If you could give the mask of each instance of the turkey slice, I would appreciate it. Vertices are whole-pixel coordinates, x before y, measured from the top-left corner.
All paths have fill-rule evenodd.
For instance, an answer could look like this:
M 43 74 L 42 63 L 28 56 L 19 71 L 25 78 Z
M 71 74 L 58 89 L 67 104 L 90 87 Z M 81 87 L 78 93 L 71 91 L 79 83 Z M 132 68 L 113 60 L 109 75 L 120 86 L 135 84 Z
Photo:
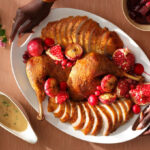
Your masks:
M 113 106 L 105 104 L 102 104 L 103 108 L 104 106 L 110 114 L 112 119 L 113 126 L 114 130 L 118 127 L 118 118 L 116 110 L 113 108 Z
M 90 44 L 91 36 L 94 30 L 99 27 L 100 28 L 98 23 L 97 23 L 94 21 L 91 22 L 91 23 L 85 31 L 84 36 L 84 42 L 83 46 L 84 50 L 88 53 L 90 50 Z
M 52 112 L 56 110 L 59 104 L 56 103 L 55 98 L 55 97 L 50 98 L 49 96 L 47 111 L 48 109 L 48 112 Z
M 93 126 L 91 130 L 91 133 L 89 134 L 96 135 L 97 135 L 102 127 L 102 120 L 101 116 L 100 116 L 98 111 L 97 111 L 96 107 L 91 105 L 88 103 L 87 103 L 90 110 L 91 110 L 94 120 Z
M 65 106 L 65 110 L 64 113 L 60 119 L 62 122 L 65 122 L 69 120 L 70 118 L 70 102 L 67 101 Z
M 82 105 L 83 104 L 77 103 L 77 111 L 78 113 L 77 120 L 71 125 L 75 128 L 74 129 L 78 130 L 76 129 L 81 129 L 83 126 L 85 122 L 85 114 L 84 109 Z
M 76 102 L 70 102 L 70 122 L 72 125 L 75 121 L 76 123 L 77 117 L 78 115 Z
M 69 22 L 74 18 L 71 16 L 67 18 L 62 22 L 62 23 L 60 31 L 61 43 L 64 47 L 67 46 L 68 41 L 66 40 L 68 40 L 67 37 L 67 30 L 66 32 Z
M 117 114 L 118 119 L 118 123 L 121 124 L 123 120 L 122 110 L 121 110 L 120 106 L 116 103 L 112 103 L 112 106 L 115 110 Z
M 100 134 L 104 136 L 109 135 L 111 133 L 112 129 L 112 121 L 108 114 L 106 113 L 105 109 L 102 109 L 104 108 L 99 105 L 96 105 L 96 109 L 98 110 L 99 114 L 102 119 L 102 124 L 103 122 L 102 127 L 100 131 Z
M 84 16 L 82 17 L 80 17 L 76 18 L 76 20 L 72 30 L 72 37 L 73 43 L 78 43 L 78 33 L 82 25 L 87 21 L 88 17 Z
M 54 116 L 59 118 L 62 117 L 63 113 L 64 115 L 65 107 L 66 103 L 61 103 L 63 104 L 59 104 L 57 108 L 56 110 L 55 108 L 54 115 Z
M 86 120 L 85 118 L 85 123 L 82 129 L 81 130 L 85 135 L 90 133 L 92 129 L 94 121 L 94 119 L 92 115 L 92 113 L 87 104 L 86 103 L 82 103 L 83 109 L 84 107 L 85 114 Z
M 119 100 L 117 101 L 119 102 L 117 102 L 120 108 L 121 108 L 123 119 L 123 123 L 127 121 L 128 119 L 128 115 L 126 106 L 123 101 Z

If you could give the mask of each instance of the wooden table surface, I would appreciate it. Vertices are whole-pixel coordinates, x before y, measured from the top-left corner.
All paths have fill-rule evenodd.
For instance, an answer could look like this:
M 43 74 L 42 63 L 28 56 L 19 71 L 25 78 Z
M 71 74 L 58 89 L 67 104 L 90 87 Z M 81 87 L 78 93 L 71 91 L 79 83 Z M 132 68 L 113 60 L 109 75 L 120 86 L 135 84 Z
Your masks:
M 38 136 L 39 140 L 34 146 L 25 142 L 12 135 L 6 131 L 0 128 L 0 150 L 65 150 L 84 150 L 82 149 L 91 150 L 149 150 L 150 142 L 150 136 L 141 136 L 131 141 L 120 144 L 113 144 L 109 145 L 103 144 L 97 144 L 85 142 L 65 134 L 60 131 L 45 121 L 40 121 L 42 122 L 36 120 L 36 113 L 23 96 L 20 91 L 15 81 L 11 70 L 10 59 L 10 46 L 6 46 L 8 47 L 4 49 L 0 48 L 0 90 L 6 93 L 13 98 L 19 101 L 23 106 L 25 108 L 30 119 L 33 127 Z M 88 11 L 103 17 L 114 23 L 122 29 L 130 36 L 134 39 L 145 52 L 150 59 L 150 32 L 143 32 L 138 30 L 133 27 L 128 23 L 123 15 L 121 8 L 121 0 L 62 0 L 58 0 L 53 7 L 67 7 L 80 9 Z M 9 37 L 11 29 L 12 21 L 15 14 L 17 8 L 29 2 L 31 0 L 0 0 L 0 15 L 2 23 L 6 30 Z

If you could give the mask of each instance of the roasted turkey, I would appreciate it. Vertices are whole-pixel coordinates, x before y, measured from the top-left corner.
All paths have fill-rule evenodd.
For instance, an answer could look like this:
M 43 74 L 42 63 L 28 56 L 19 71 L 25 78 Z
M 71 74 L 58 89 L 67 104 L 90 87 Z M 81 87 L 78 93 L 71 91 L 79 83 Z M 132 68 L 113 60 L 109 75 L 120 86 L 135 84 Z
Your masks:
M 107 54 L 111 56 L 116 49 L 123 47 L 123 43 L 119 37 L 114 31 L 110 31 L 106 28 L 101 28 L 98 23 L 89 18 L 85 16 L 79 16 L 73 17 L 71 16 L 60 20 L 48 23 L 47 26 L 42 29 L 41 38 L 50 38 L 54 39 L 56 44 L 59 44 L 65 48 L 68 44 L 73 43 L 77 43 L 82 47 L 84 51 L 84 55 L 81 59 L 76 61 L 75 65 L 71 68 L 62 69 L 61 65 L 56 65 L 52 59 L 49 56 L 45 55 L 33 57 L 28 60 L 26 66 L 26 73 L 30 83 L 36 94 L 39 102 L 39 110 L 40 110 L 38 118 L 41 120 L 43 117 L 43 113 L 42 102 L 45 98 L 44 85 L 45 80 L 50 77 L 58 80 L 58 82 L 62 81 L 66 81 L 68 85 L 68 91 L 71 99 L 61 104 L 57 104 L 55 98 L 49 98 L 48 109 L 49 112 L 53 112 L 55 117 L 59 117 L 62 122 L 70 122 L 74 129 L 80 129 L 84 134 L 88 134 L 95 135 L 99 133 L 102 135 L 108 135 L 116 129 L 122 124 L 126 122 L 132 115 L 131 109 L 132 105 L 132 101 L 129 99 L 122 99 L 118 100 L 110 105 L 103 104 L 99 103 L 99 104 L 95 106 L 91 106 L 88 102 L 84 101 L 89 95 L 95 91 L 96 86 L 100 84 L 101 76 L 108 74 L 113 74 L 119 77 L 125 76 L 131 78 L 135 80 L 140 80 L 142 77 L 135 77 L 128 74 L 124 72 L 120 69 L 116 67 L 112 61 L 107 57 Z
M 46 27 L 42 29 L 41 37 L 44 39 L 47 38 L 51 38 L 55 40 L 55 43 L 59 44 L 64 47 L 71 43 L 76 43 L 80 44 L 85 51 L 87 53 L 92 52 L 96 52 L 102 54 L 106 54 L 112 55 L 115 50 L 123 47 L 123 43 L 115 31 L 110 31 L 105 27 L 106 28 L 101 28 L 99 24 L 93 20 L 85 16 L 78 16 L 74 17 L 70 16 L 71 17 L 64 18 L 58 21 L 56 21 L 48 23 Z
M 41 119 L 43 118 L 42 102 L 45 98 L 44 85 L 45 80 L 49 77 L 53 77 L 57 79 L 59 82 L 62 81 L 66 81 L 70 72 L 70 68 L 68 68 L 64 70 L 62 69 L 61 65 L 56 65 L 53 60 L 49 57 L 45 55 L 40 56 L 34 57 L 33 57 L 28 60 L 26 66 L 26 73 L 30 83 L 36 94 L 37 98 L 39 102 L 39 110 L 40 112 L 38 118 Z
M 100 84 L 100 77 L 107 74 L 112 74 L 116 76 L 121 77 L 125 76 L 132 79 L 137 80 L 143 79 L 142 78 L 141 76 L 135 77 L 128 74 L 124 72 L 120 69 L 110 60 L 105 56 L 97 53 L 92 52 L 87 54 L 81 59 L 79 61 L 78 59 L 75 65 L 73 66 L 68 78 L 67 83 L 69 88 L 69 92 L 72 99 L 73 100 L 80 101 L 78 100 L 83 100 L 88 97 L 92 92 L 93 94 L 95 90 L 96 92 L 96 86 Z
M 40 120 L 42 117 L 43 112 L 42 109 L 42 102 L 45 98 L 44 87 L 44 83 L 47 78 L 50 77 L 56 78 L 59 82 L 62 81 L 66 81 L 68 85 L 69 93 L 71 99 L 75 101 L 79 101 L 83 100 L 89 96 L 90 94 L 94 92 L 97 85 L 99 85 L 100 81 L 100 76 L 102 75 L 109 74 L 113 74 L 119 77 L 127 76 L 128 77 L 136 80 L 140 80 L 142 76 L 138 77 L 135 77 L 128 74 L 127 74 L 120 69 L 114 65 L 114 63 L 105 56 L 97 53 L 91 52 L 76 62 L 76 63 L 71 70 L 71 68 L 62 69 L 61 65 L 56 65 L 52 59 L 48 56 L 44 55 L 30 58 L 27 63 L 26 66 L 26 73 L 30 83 L 32 87 L 35 91 L 40 105 L 39 106 L 40 113 L 39 118 Z

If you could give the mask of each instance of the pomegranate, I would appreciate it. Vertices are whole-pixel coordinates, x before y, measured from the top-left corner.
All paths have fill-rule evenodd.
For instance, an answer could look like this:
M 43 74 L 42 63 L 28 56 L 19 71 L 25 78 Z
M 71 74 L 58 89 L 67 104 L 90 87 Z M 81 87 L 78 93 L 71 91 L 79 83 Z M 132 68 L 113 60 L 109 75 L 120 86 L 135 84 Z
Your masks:
M 144 105 L 148 103 L 150 103 L 150 83 L 145 83 L 137 85 L 135 89 L 131 89 L 129 92 L 130 95 L 132 99 L 136 104 L 140 105 Z

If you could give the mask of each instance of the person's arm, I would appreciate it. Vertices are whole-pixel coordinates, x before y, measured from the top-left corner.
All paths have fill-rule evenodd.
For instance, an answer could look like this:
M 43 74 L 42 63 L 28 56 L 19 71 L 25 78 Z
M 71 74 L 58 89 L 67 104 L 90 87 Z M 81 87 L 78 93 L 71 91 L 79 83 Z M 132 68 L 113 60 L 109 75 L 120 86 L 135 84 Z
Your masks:
M 144 128 L 149 125 L 149 126 L 145 132 L 144 131 L 143 135 L 147 135 L 150 134 L 150 105 L 148 105 L 140 114 L 133 127 L 134 130 L 139 130 Z
M 19 35 L 22 34 L 27 33 L 31 33 L 33 28 L 39 24 L 45 17 L 47 17 L 53 4 L 55 0 L 32 0 L 31 2 L 24 6 L 20 8 L 18 8 L 14 22 L 12 27 L 12 31 L 10 37 L 10 41 L 13 41 L 15 36 L 16 36 L 17 31 L 19 30 Z M 22 24 L 28 20 L 28 23 L 24 25 Z

